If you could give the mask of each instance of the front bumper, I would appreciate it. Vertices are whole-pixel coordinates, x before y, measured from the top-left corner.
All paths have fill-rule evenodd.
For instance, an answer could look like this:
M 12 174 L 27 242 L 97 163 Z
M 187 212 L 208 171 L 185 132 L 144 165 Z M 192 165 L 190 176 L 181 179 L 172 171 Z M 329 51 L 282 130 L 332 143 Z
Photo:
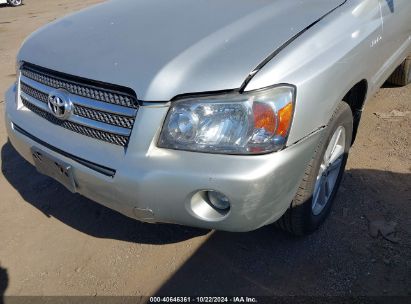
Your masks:
M 52 133 L 68 139 L 57 148 L 90 160 L 102 160 L 102 149 L 98 149 L 98 142 L 94 140 L 88 144 L 70 143 L 70 132 L 48 122 L 38 120 L 35 125 L 30 114 L 17 109 L 15 99 L 15 88 L 11 88 L 6 94 L 6 115 L 5 119 L 9 140 L 18 152 L 29 162 L 34 164 L 31 152 L 32 146 L 40 149 L 72 166 L 79 193 L 107 207 L 115 210 L 129 217 L 149 222 L 165 222 L 212 229 L 231 231 L 250 231 L 275 221 L 287 210 L 296 192 L 308 163 L 312 156 L 321 136 L 321 130 L 282 151 L 266 155 L 250 156 L 220 155 L 160 149 L 156 147 L 155 142 L 162 119 L 167 111 L 167 107 L 141 107 L 137 119 L 127 151 L 113 162 L 115 169 L 115 175 L 111 177 L 100 173 L 42 143 L 53 144 Z M 231 209 L 227 214 L 219 218 L 209 217 L 194 210 L 193 201 L 196 193 L 203 190 L 215 190 L 224 193 L 231 201 Z M 18 130 L 15 125 L 28 132 L 34 132 L 34 137 L 30 137 Z

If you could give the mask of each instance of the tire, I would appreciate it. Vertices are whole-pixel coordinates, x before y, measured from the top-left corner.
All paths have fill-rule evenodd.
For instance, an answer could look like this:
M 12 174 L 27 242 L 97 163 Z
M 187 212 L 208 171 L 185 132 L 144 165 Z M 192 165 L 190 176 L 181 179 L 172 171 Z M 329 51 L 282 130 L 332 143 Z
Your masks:
M 19 6 L 23 4 L 23 0 L 8 0 L 8 4 L 11 6 L 15 6 L 13 7 Z
M 410 83 L 411 83 L 411 55 L 404 60 L 404 61 L 394 72 L 389 78 L 387 82 L 393 85 L 400 86 L 405 86 Z
M 319 228 L 329 214 L 334 199 L 337 192 L 343 175 L 349 152 L 352 140 L 353 128 L 353 118 L 352 111 L 346 102 L 340 102 L 333 114 L 312 159 L 307 167 L 302 181 L 289 209 L 286 212 L 276 223 L 278 227 L 296 236 L 301 236 L 309 234 Z M 325 165 L 329 155 L 333 157 L 340 155 L 335 162 L 331 162 L 334 166 Z M 337 139 L 335 149 L 328 148 L 335 139 Z M 320 175 L 320 169 L 324 174 Z

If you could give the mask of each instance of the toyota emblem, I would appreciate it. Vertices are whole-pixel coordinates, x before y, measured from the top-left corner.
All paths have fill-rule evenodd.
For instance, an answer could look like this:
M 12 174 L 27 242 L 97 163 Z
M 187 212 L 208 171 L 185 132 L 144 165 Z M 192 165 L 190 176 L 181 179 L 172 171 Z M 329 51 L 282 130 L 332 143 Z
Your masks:
M 61 120 L 67 120 L 70 116 L 72 113 L 73 109 L 73 105 L 70 99 L 70 93 L 65 90 L 61 89 L 56 89 L 58 90 L 54 90 L 49 94 L 48 99 L 48 107 L 53 115 L 57 118 Z

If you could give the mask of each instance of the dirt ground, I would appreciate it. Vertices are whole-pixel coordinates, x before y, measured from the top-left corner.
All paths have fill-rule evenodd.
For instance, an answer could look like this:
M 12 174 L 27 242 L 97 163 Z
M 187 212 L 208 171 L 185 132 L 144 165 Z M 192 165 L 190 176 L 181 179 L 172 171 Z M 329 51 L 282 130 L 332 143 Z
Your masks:
M 7 142 L 4 124 L 0 122 L 1 171 L 0 182 L 0 294 L 11 295 L 187 295 L 191 294 L 212 295 L 411 295 L 411 86 L 403 88 L 384 87 L 366 106 L 357 140 L 351 152 L 348 167 L 331 215 L 319 232 L 305 238 L 293 238 L 271 226 L 248 233 L 237 234 L 202 230 L 171 225 L 150 225 L 131 220 L 84 198 L 70 193 L 57 183 L 37 173 L 35 169 L 23 160 Z M 15 78 L 15 56 L 24 38 L 40 26 L 56 18 L 99 1 L 95 0 L 26 0 L 26 5 L 18 8 L 0 7 L 0 121 L 4 111 L 4 93 Z M 386 238 L 372 237 L 369 232 L 369 221 L 378 226 L 388 226 L 396 231 Z

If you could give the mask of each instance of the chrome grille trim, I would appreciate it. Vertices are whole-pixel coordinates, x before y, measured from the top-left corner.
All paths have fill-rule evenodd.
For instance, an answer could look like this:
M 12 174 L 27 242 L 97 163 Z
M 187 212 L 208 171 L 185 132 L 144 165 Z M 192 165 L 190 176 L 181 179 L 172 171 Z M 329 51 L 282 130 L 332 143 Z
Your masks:
M 135 117 L 138 109 L 124 107 L 95 100 L 75 95 L 75 103 L 86 107 L 111 113 L 119 115 L 131 117 Z M 48 92 L 54 90 L 55 88 L 33 81 L 33 80 L 22 75 L 20 78 L 20 82 L 25 84 L 33 89 L 35 88 L 37 91 L 42 93 L 48 96 Z M 44 101 L 47 102 L 47 100 Z
M 74 110 L 74 115 L 72 120 L 81 123 L 77 116 L 97 121 L 96 122 L 94 127 L 92 121 L 88 121 L 87 125 L 91 127 L 99 128 L 99 122 L 109 124 L 118 127 L 129 129 L 131 129 L 134 123 L 134 118 L 130 117 L 126 117 L 97 110 L 82 106 L 79 104 L 75 103 Z M 26 84 L 25 80 L 21 80 L 21 95 L 28 101 L 36 105 L 46 111 L 48 111 L 47 106 L 44 109 L 41 104 L 40 106 L 37 101 L 47 104 L 48 95 Z M 124 135 L 124 131 L 120 129 L 119 133 Z M 77 99 L 74 101 L 77 102 Z M 106 128 L 110 128 L 109 126 Z
M 57 73 L 47 70 L 45 73 L 43 68 L 34 68 L 30 65 L 24 64 L 21 70 L 20 79 L 20 95 L 23 105 L 36 114 L 53 123 L 77 133 L 117 145 L 126 146 L 128 142 L 138 109 L 137 99 L 128 94 L 107 89 L 108 84 L 102 84 L 101 88 L 96 87 L 72 81 L 75 77 L 67 75 L 67 79 L 61 78 L 62 73 Z M 52 115 L 48 107 L 48 94 L 57 88 L 61 88 L 70 92 L 70 98 L 73 104 L 73 111 L 67 120 L 61 120 Z M 84 80 L 79 78 L 79 82 Z M 97 99 L 89 98 L 91 96 Z
M 23 102 L 23 99 L 27 104 L 27 102 L 37 107 L 46 112 L 50 112 L 49 111 L 47 103 L 45 103 L 29 95 L 22 91 L 21 90 L 20 96 Z
M 66 78 L 69 75 L 63 75 L 62 73 L 45 71 L 45 69 L 31 66 L 33 65 L 24 64 L 21 71 L 22 75 L 35 81 L 53 88 L 63 88 L 75 95 L 81 96 L 92 99 L 131 108 L 138 108 L 137 100 L 133 96 L 112 90 L 104 89 L 90 85 L 79 83 Z M 76 77 L 70 76 L 67 78 L 78 78 Z
M 88 127 L 92 129 L 94 129 L 106 132 L 113 134 L 125 136 L 129 136 L 132 130 L 124 128 L 111 125 L 96 121 L 83 117 L 75 115 L 70 116 L 70 121 L 74 122 L 74 123 Z
M 36 99 L 45 103 L 49 102 L 48 101 L 48 95 L 45 93 L 35 89 L 22 80 L 20 80 L 20 91 Z
M 74 132 L 100 140 L 113 144 L 124 146 L 128 143 L 128 136 L 124 136 L 90 128 L 86 126 L 77 124 L 70 121 L 64 121 L 60 120 L 53 116 L 50 112 L 46 111 L 39 107 L 38 107 L 22 97 L 21 98 L 22 102 L 24 106 L 34 113 L 38 115 L 52 123 L 60 126 Z
M 71 115 L 69 121 L 91 128 L 119 135 L 125 136 L 129 136 L 132 131 L 128 128 L 119 127 L 111 125 L 80 116 L 76 115 Z M 49 112 L 48 105 L 47 103 L 40 99 L 36 99 L 36 98 L 26 93 L 23 88 L 23 84 L 21 91 L 21 97 L 26 103 L 30 103 L 45 112 Z
M 125 117 L 113 114 L 110 114 L 85 107 L 78 105 L 74 106 L 74 114 L 82 117 L 87 118 L 101 122 L 116 126 L 119 126 L 123 128 L 131 129 L 134 124 L 134 118 Z

